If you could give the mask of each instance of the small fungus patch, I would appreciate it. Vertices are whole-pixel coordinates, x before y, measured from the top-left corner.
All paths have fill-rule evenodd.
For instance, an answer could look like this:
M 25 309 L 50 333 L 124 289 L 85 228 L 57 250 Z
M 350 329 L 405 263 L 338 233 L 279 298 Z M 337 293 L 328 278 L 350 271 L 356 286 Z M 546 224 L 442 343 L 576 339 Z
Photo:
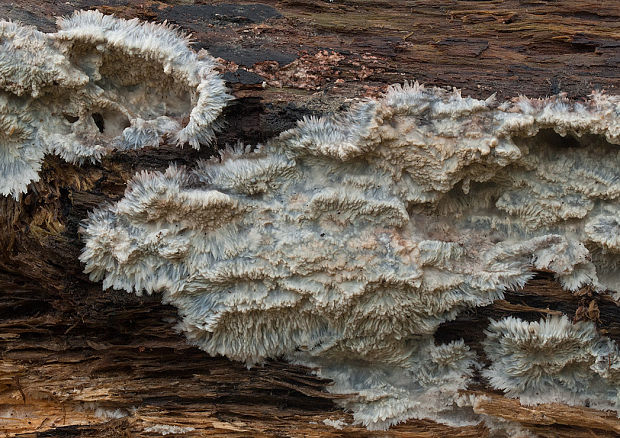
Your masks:
M 72 163 L 97 160 L 110 149 L 132 149 L 158 145 L 165 137 L 180 145 L 187 143 L 196 148 L 211 141 L 217 126 L 216 119 L 229 99 L 224 84 L 215 71 L 215 60 L 204 51 L 197 54 L 188 47 L 189 38 L 169 26 L 114 18 L 95 11 L 77 12 L 71 17 L 58 19 L 58 33 L 47 34 L 17 23 L 0 21 L 0 194 L 18 197 L 31 181 L 37 181 L 43 155 L 53 153 Z

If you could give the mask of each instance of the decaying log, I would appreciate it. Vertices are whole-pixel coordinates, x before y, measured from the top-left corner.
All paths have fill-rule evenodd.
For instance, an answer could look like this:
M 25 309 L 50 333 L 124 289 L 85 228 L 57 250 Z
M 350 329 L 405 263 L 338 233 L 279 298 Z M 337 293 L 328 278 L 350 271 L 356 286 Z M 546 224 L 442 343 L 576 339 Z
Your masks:
M 330 383 L 312 375 L 311 370 L 275 361 L 251 369 L 188 346 L 183 336 L 175 331 L 176 309 L 159 303 L 159 298 L 101 289 L 100 285 L 89 282 L 78 259 L 81 250 L 80 223 L 91 209 L 121 198 L 127 181 L 139 170 L 164 170 L 170 162 L 190 165 L 215 153 L 213 148 L 183 149 L 164 144 L 161 148 L 110 154 L 99 163 L 77 167 L 52 156 L 45 159 L 40 181 L 32 184 L 20 201 L 0 198 L 0 337 L 2 356 L 0 364 L 0 431 L 9 436 L 160 436 L 165 433 L 186 436 L 378 436 L 352 424 L 352 417 L 338 408 L 324 388 Z M 460 87 L 465 95 L 484 98 L 495 92 L 505 100 L 520 95 L 540 97 L 563 92 L 576 99 L 600 89 L 619 93 L 620 7 L 616 2 L 565 1 L 560 3 L 537 1 L 478 2 L 447 1 L 375 2 L 344 1 L 324 2 L 286 0 L 234 5 L 213 2 L 38 1 L 0 2 L 0 18 L 19 20 L 49 32 L 54 30 L 53 17 L 70 13 L 74 9 L 95 9 L 122 17 L 171 22 L 192 33 L 195 48 L 204 48 L 221 59 L 223 75 L 236 98 L 224 112 L 225 129 L 218 135 L 217 148 L 240 141 L 255 145 L 290 127 L 301 117 L 348 107 L 350 98 L 377 96 L 390 84 L 414 79 L 430 85 Z M 620 342 L 620 311 L 613 301 L 584 290 L 579 295 L 563 291 L 550 274 L 541 271 L 528 285 L 489 306 L 462 313 L 456 320 L 444 324 L 435 336 L 440 343 L 462 338 L 484 358 L 480 343 L 489 319 L 513 314 L 532 321 L 543 315 L 565 314 L 576 320 L 594 320 L 602 334 Z M 517 422 L 539 436 L 618 436 L 620 421 L 613 413 L 560 405 L 523 406 L 492 391 L 482 378 L 477 379 L 475 411 Z M 432 436 L 478 437 L 492 434 L 485 426 L 451 427 L 420 419 L 396 426 L 379 436 Z

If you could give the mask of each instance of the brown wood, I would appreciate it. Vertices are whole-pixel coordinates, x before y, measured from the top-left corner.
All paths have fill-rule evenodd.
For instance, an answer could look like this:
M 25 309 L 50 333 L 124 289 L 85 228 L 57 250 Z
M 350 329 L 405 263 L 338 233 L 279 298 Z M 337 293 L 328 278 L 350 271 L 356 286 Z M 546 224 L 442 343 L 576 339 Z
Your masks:
M 615 414 L 603 412 L 586 408 L 577 408 L 560 404 L 543 404 L 535 406 L 523 406 L 518 401 L 499 396 L 486 393 L 477 393 L 477 395 L 485 395 L 475 402 L 474 409 L 476 413 L 496 416 L 511 421 L 520 423 L 524 425 L 535 433 L 545 436 L 562 436 L 571 437 L 584 436 L 611 437 L 620 435 L 620 424 Z M 549 431 L 546 426 L 559 426 Z
M 45 160 L 41 181 L 33 184 L 20 202 L 0 198 L 0 434 L 26 436 L 162 436 L 161 425 L 177 426 L 175 436 L 244 436 L 327 436 L 478 437 L 490 434 L 484 426 L 454 428 L 427 421 L 410 421 L 379 434 L 348 425 L 340 430 L 322 423 L 326 419 L 352 421 L 351 416 L 338 408 L 324 388 L 330 383 L 311 375 L 310 370 L 276 361 L 251 369 L 222 358 L 212 358 L 188 344 L 174 329 L 176 310 L 160 304 L 158 297 L 140 297 L 116 291 L 105 291 L 87 280 L 77 259 L 80 251 L 79 223 L 93 207 L 121 198 L 127 179 L 141 169 L 164 169 L 171 161 L 189 165 L 212 154 L 214 149 L 193 150 L 164 146 L 158 149 L 112 154 L 96 165 L 72 166 L 52 156 Z M 224 112 L 226 127 L 218 139 L 218 147 L 239 141 L 255 144 L 291 127 L 301 116 L 346 108 L 347 98 L 379 95 L 391 83 L 414 79 L 432 85 L 461 87 L 464 94 L 485 98 L 495 91 L 503 100 L 522 94 L 541 97 L 563 91 L 578 99 L 599 88 L 617 94 L 620 83 L 620 3 L 614 0 L 508 1 L 367 1 L 335 0 L 331 2 L 291 0 L 250 3 L 235 9 L 212 2 L 173 1 L 163 2 L 24 0 L 17 2 L 0 1 L 0 18 L 19 20 L 52 32 L 54 16 L 68 14 L 75 8 L 93 8 L 122 17 L 172 22 L 193 33 L 196 48 L 206 48 L 222 59 L 222 70 L 237 99 Z M 578 296 L 562 291 L 549 274 L 541 273 L 523 289 L 488 307 L 466 312 L 440 328 L 436 336 L 439 342 L 463 338 L 481 355 L 480 341 L 489 319 L 512 314 L 532 320 L 546 314 L 564 313 L 576 319 L 592 319 L 605 334 L 620 341 L 620 313 L 615 303 L 598 297 L 585 290 Z M 613 436 L 620 433 L 620 423 L 614 415 L 589 409 L 550 405 L 525 407 L 492 391 L 479 379 L 473 390 L 489 397 L 477 403 L 475 410 L 520 423 L 541 436 Z

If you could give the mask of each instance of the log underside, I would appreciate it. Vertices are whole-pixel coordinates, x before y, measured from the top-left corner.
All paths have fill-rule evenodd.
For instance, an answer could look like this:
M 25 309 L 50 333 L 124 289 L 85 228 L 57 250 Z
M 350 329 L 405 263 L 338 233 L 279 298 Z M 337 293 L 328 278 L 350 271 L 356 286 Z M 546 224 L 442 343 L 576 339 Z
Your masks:
M 352 417 L 338 408 L 324 388 L 330 383 L 311 375 L 311 370 L 274 360 L 252 370 L 220 357 L 212 358 L 190 345 L 175 331 L 176 309 L 159 303 L 159 297 L 139 297 L 119 291 L 103 291 L 81 272 L 79 224 L 95 206 L 121 198 L 127 181 L 137 170 L 165 169 L 171 161 L 188 165 L 212 155 L 215 148 L 183 149 L 165 145 L 159 148 L 111 155 L 95 165 L 74 166 L 54 157 L 46 157 L 40 179 L 19 202 L 0 198 L 0 351 L 0 433 L 22 436 L 161 436 L 165 431 L 184 436 L 346 436 L 469 437 L 490 436 L 485 426 L 453 428 L 424 420 L 410 421 L 379 434 L 351 425 Z M 237 99 L 224 111 L 225 130 L 219 135 L 217 147 L 240 141 L 255 145 L 292 126 L 298 118 L 348 106 L 346 98 L 378 95 L 391 83 L 416 79 L 429 85 L 462 87 L 464 94 L 483 98 L 496 91 L 502 100 L 522 94 L 537 98 L 562 91 L 577 99 L 599 88 L 618 94 L 620 50 L 620 5 L 615 1 L 440 1 L 263 1 L 264 8 L 253 5 L 234 8 L 188 1 L 157 2 L 25 0 L 18 4 L 0 0 L 0 16 L 53 31 L 53 17 L 92 7 L 122 17 L 172 22 L 193 33 L 194 45 L 222 58 L 222 71 Z M 540 272 L 526 287 L 485 308 L 474 309 L 443 325 L 435 335 L 439 343 L 462 338 L 484 358 L 480 343 L 489 318 L 513 315 L 533 321 L 548 313 L 595 321 L 601 332 L 620 342 L 620 313 L 615 303 L 585 290 L 573 295 L 562 290 L 549 273 Z M 616 414 L 554 404 L 526 407 L 493 391 L 479 378 L 471 391 L 488 397 L 476 406 L 477 412 L 519 422 L 541 437 L 618 436 L 620 427 Z M 322 423 L 327 419 L 345 421 L 342 430 Z

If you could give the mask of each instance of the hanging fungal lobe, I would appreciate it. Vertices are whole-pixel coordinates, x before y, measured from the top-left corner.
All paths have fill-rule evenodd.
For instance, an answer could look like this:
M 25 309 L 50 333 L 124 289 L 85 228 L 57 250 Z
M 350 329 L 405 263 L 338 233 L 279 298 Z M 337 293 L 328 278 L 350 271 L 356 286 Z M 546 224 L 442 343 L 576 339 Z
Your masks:
M 620 351 L 615 342 L 597 333 L 596 328 L 592 322 L 581 322 L 571 323 L 565 315 L 528 323 L 512 316 L 498 321 L 491 321 L 484 344 L 486 354 L 492 365 L 483 372 L 494 388 L 504 390 L 508 396 L 520 398 L 521 402 L 527 404 L 560 402 L 572 405 L 585 405 L 596 408 L 620 410 Z
M 165 138 L 180 145 L 188 143 L 194 147 L 210 142 L 217 126 L 216 119 L 230 97 L 214 69 L 214 59 L 204 51 L 197 54 L 188 47 L 188 37 L 166 25 L 119 19 L 95 11 L 81 12 L 58 20 L 58 33 L 44 34 L 31 27 L 0 20 L 0 194 L 18 197 L 31 181 L 37 181 L 43 155 L 53 153 L 72 163 L 96 160 L 112 148 L 132 149 L 158 145 Z
M 553 271 L 563 286 L 573 291 L 587 285 L 603 293 L 620 292 L 618 269 L 620 254 L 617 242 L 620 183 L 620 98 L 596 93 L 583 102 L 571 102 L 560 96 L 545 100 L 516 99 L 505 103 L 461 97 L 460 93 L 414 85 L 392 86 L 382 99 L 364 102 L 345 114 L 306 119 L 255 151 L 240 147 L 223 151 L 220 158 L 201 163 L 193 170 L 172 166 L 165 172 L 140 173 L 130 182 L 123 200 L 93 212 L 84 225 L 85 248 L 81 257 L 92 280 L 103 280 L 103 287 L 163 294 L 163 300 L 178 307 L 187 339 L 210 354 L 220 354 L 251 365 L 273 356 L 317 368 L 320 374 L 335 381 L 329 391 L 352 395 L 340 403 L 353 412 L 356 421 L 377 430 L 410 418 L 427 418 L 458 425 L 480 422 L 468 400 L 460 396 L 480 362 L 463 340 L 437 345 L 432 336 L 441 323 L 454 318 L 462 310 L 490 304 L 509 290 L 524 285 L 536 269 Z

